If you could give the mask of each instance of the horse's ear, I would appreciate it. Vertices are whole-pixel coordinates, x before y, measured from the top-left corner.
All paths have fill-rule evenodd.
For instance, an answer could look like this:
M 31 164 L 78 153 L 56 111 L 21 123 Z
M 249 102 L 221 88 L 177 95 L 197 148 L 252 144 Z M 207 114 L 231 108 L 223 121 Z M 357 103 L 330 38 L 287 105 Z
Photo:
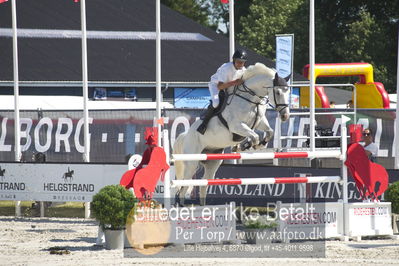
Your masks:
M 277 72 L 276 71 L 275 76 L 273 82 L 273 86 L 277 86 L 279 82 L 277 81 L 279 81 L 279 77 Z
M 288 82 L 291 76 L 291 74 L 288 75 L 288 76 L 284 78 L 286 82 Z

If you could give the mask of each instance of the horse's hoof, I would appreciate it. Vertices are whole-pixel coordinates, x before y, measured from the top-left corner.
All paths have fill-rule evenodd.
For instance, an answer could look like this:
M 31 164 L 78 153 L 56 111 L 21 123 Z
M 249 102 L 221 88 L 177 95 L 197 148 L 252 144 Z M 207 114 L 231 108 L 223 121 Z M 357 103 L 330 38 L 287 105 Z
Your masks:
M 175 202 L 174 206 L 177 207 L 184 207 L 183 203 L 182 205 L 181 202 L 180 198 L 178 194 L 176 194 L 175 197 Z
M 245 141 L 240 144 L 240 150 L 243 151 L 247 150 L 247 149 L 251 148 L 252 144 L 252 142 L 248 140 Z

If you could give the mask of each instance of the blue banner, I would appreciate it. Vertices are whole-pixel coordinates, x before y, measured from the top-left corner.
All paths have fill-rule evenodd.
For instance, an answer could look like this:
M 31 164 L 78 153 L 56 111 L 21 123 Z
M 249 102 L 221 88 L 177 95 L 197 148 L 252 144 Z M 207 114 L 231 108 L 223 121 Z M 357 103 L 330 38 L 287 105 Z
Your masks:
M 277 35 L 276 38 L 276 69 L 279 75 L 283 77 L 286 77 L 292 73 L 293 63 L 293 53 L 294 41 L 294 37 L 293 33 L 288 35 Z
M 175 107 L 178 108 L 204 108 L 209 104 L 210 96 L 209 90 L 206 88 L 175 88 L 174 95 L 175 103 Z

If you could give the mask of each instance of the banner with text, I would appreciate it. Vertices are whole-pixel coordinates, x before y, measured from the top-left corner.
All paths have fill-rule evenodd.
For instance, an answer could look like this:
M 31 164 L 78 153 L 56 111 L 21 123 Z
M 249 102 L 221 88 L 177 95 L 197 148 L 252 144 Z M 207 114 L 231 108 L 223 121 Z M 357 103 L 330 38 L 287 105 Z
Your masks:
M 32 156 L 38 152 L 45 154 L 47 162 L 78 163 L 83 161 L 83 111 L 21 111 L 20 128 L 22 156 L 21 161 L 26 162 L 33 161 Z M 155 110 L 110 110 L 102 111 L 98 110 L 89 112 L 90 142 L 90 161 L 100 163 L 125 163 L 129 154 L 142 154 L 146 147 L 144 139 L 145 127 L 152 127 L 155 115 Z M 393 169 L 394 163 L 395 149 L 392 149 L 395 137 L 395 109 L 360 109 L 357 114 L 357 121 L 350 120 L 347 125 L 354 123 L 362 124 L 364 128 L 371 127 L 375 133 L 374 140 L 379 147 L 377 162 L 387 168 Z M 179 134 L 188 130 L 190 126 L 200 115 L 200 109 L 164 109 L 163 114 L 166 119 L 165 128 L 169 129 L 170 144 L 172 145 Z M 0 116 L 0 161 L 14 161 L 14 116 L 12 111 L 1 111 Z M 309 118 L 307 114 L 293 116 L 286 122 L 281 124 L 281 136 L 302 136 L 309 133 Z M 316 115 L 317 125 L 324 128 L 331 128 L 334 136 L 340 135 L 341 115 Z M 306 139 L 283 140 L 281 148 L 291 148 L 306 147 Z M 276 111 L 269 109 L 266 114 L 272 128 L 275 128 L 276 120 Z M 267 148 L 277 148 L 277 142 L 273 140 L 268 143 Z M 306 109 L 297 109 L 292 112 L 307 112 Z M 316 112 L 330 111 L 321 109 Z M 337 109 L 334 111 L 346 111 Z

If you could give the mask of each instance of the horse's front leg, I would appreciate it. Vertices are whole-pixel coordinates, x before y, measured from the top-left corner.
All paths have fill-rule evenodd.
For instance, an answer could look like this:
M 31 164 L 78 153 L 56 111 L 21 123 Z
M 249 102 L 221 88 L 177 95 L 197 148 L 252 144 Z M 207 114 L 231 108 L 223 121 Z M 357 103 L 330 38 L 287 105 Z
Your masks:
M 229 128 L 231 132 L 247 138 L 247 139 L 240 144 L 240 149 L 243 150 L 250 148 L 252 146 L 259 144 L 259 135 L 248 126 L 243 123 L 239 123 Z
M 262 116 L 260 120 L 258 125 L 256 129 L 261 131 L 264 132 L 264 137 L 262 138 L 261 139 L 258 145 L 254 145 L 253 148 L 255 149 L 259 149 L 265 147 L 267 144 L 272 138 L 274 134 L 274 132 L 272 128 L 271 128 L 267 119 L 266 116 Z

